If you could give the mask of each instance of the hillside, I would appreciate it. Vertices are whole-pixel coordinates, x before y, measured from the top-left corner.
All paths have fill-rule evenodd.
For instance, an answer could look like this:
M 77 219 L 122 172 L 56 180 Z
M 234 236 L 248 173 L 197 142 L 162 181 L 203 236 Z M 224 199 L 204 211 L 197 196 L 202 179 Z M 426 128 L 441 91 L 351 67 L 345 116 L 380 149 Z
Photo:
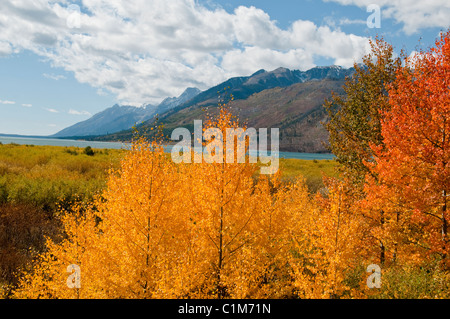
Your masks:
M 132 106 L 119 105 L 117 104 L 101 112 L 94 115 L 87 120 L 75 124 L 56 133 L 51 137 L 62 137 L 83 136 L 107 134 L 128 129 L 136 122 L 142 122 L 150 118 L 154 113 L 153 109 L 156 108 L 151 105 L 139 108 Z
M 343 80 L 323 80 L 318 82 L 312 82 L 300 83 L 284 88 L 275 88 L 270 90 L 266 90 L 252 96 L 246 100 L 241 100 L 235 101 L 234 106 L 241 119 L 247 120 L 249 127 L 265 127 L 269 128 L 276 127 L 280 128 L 280 150 L 287 151 L 313 153 L 329 152 L 324 145 L 327 141 L 328 133 L 322 124 L 328 120 L 327 114 L 323 106 L 324 99 L 331 97 L 331 92 L 333 91 L 339 94 L 343 94 Z
M 280 128 L 280 151 L 287 151 L 313 153 L 328 152 L 324 144 L 327 140 L 328 133 L 321 123 L 327 121 L 327 115 L 323 106 L 324 99 L 331 97 L 332 91 L 343 95 L 343 88 L 344 80 L 332 80 L 326 79 L 321 81 L 314 81 L 293 84 L 287 87 L 280 87 L 264 90 L 245 99 L 235 100 L 231 103 L 233 110 L 241 120 L 247 122 L 249 127 L 265 127 L 269 128 L 276 127 Z M 194 119 L 205 119 L 205 111 L 206 107 L 210 113 L 214 113 L 217 108 L 217 101 L 208 100 L 165 115 L 159 121 L 164 124 L 165 134 L 170 136 L 172 130 L 178 127 L 186 127 L 192 131 Z M 125 131 L 92 139 L 97 140 L 130 140 L 132 136 L 132 131 Z M 143 132 L 154 122 L 147 122 L 138 128 Z

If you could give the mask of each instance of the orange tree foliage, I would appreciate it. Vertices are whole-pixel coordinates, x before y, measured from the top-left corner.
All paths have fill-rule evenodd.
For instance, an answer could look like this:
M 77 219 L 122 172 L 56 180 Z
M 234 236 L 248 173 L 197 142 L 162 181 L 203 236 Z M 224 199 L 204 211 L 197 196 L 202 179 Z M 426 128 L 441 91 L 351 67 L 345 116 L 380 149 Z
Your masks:
M 76 204 L 61 213 L 65 236 L 61 243 L 47 240 L 46 251 L 22 277 L 19 288 L 15 292 L 16 298 L 330 298 L 359 298 L 377 294 L 366 287 L 366 269 L 369 264 L 378 263 L 377 255 L 381 241 L 394 248 L 390 253 L 409 257 L 415 252 L 402 242 L 408 238 L 420 239 L 422 246 L 431 242 L 423 236 L 417 237 L 421 230 L 402 214 L 399 220 L 388 216 L 398 216 L 399 203 L 404 203 L 401 187 L 383 187 L 376 183 L 366 199 L 360 200 L 360 187 L 354 187 L 349 179 L 324 178 L 325 188 L 315 195 L 310 194 L 302 177 L 291 183 L 281 183 L 277 174 L 266 176 L 258 175 L 259 164 L 248 163 L 227 163 L 226 153 L 217 148 L 210 153 L 218 159 L 222 155 L 224 161 L 175 164 L 158 142 L 149 142 L 141 138 L 134 142 L 131 150 L 122 161 L 120 169 L 110 172 L 107 187 L 90 205 Z M 208 147 L 222 136 L 222 145 L 226 145 L 225 129 L 239 127 L 239 120 L 232 115 L 230 109 L 222 104 L 217 115 L 206 120 L 204 130 L 217 127 L 216 136 L 201 142 Z M 67 285 L 68 276 L 67 267 L 72 264 L 79 265 L 81 272 L 81 287 L 70 289 Z M 385 211 L 384 224 L 369 210 Z M 386 178 L 380 169 L 379 173 L 384 183 Z M 431 227 L 430 223 L 419 227 Z
M 287 258 L 281 258 L 286 252 L 286 226 L 291 223 L 292 216 L 280 207 L 284 195 L 282 187 L 276 193 L 272 193 L 273 189 L 279 187 L 277 178 L 261 178 L 255 183 L 253 178 L 258 168 L 256 164 L 244 163 L 227 163 L 225 151 L 212 154 L 214 156 L 223 156 L 222 161 L 189 165 L 187 176 L 191 184 L 190 205 L 191 216 L 200 236 L 197 248 L 202 259 L 208 261 L 201 273 L 204 277 L 205 284 L 201 295 L 212 295 L 220 298 L 228 296 L 241 298 L 256 295 L 262 297 L 267 293 L 267 285 L 277 286 L 275 278 L 283 271 L 279 269 Z M 239 128 L 239 123 L 226 106 L 222 106 L 217 117 L 211 117 L 205 124 L 205 129 L 216 128 L 221 131 L 223 145 L 226 145 L 226 128 Z M 205 147 L 221 139 L 216 136 L 214 140 L 204 141 Z M 271 289 L 280 292 L 285 287 L 281 285 Z
M 122 162 L 119 170 L 110 173 L 106 190 L 89 207 L 76 205 L 63 218 L 66 237 L 60 244 L 47 240 L 47 251 L 41 255 L 34 268 L 24 275 L 15 296 L 21 298 L 213 298 L 279 297 L 288 296 L 292 291 L 293 274 L 288 262 L 292 253 L 292 238 L 297 222 L 310 208 L 310 200 L 305 183 L 301 180 L 292 185 L 280 186 L 277 175 L 255 178 L 258 165 L 249 163 L 216 163 L 174 164 L 158 143 L 139 139 L 133 145 L 132 149 Z M 221 107 L 219 115 L 206 123 L 206 127 L 217 127 L 222 131 L 228 127 L 237 127 L 238 123 L 226 107 Z M 67 266 L 77 264 L 81 271 L 81 288 L 67 288 Z
M 392 110 L 383 113 L 382 130 L 385 147 L 372 146 L 378 165 L 372 168 L 379 180 L 368 178 L 367 192 L 369 196 L 369 202 L 390 213 L 388 219 L 392 231 L 389 237 L 397 254 L 399 245 L 405 245 L 412 250 L 406 250 L 405 255 L 416 256 L 416 260 L 432 255 L 437 256 L 448 266 L 449 241 L 448 234 L 449 213 L 448 208 L 450 185 L 450 31 L 442 34 L 435 47 L 426 52 L 420 52 L 417 56 L 406 59 L 406 66 L 397 73 L 396 79 L 389 92 L 389 103 Z
M 132 297 L 141 298 L 150 297 L 157 293 L 166 293 L 159 290 L 166 280 L 165 268 L 170 267 L 176 271 L 185 258 L 186 238 L 189 234 L 188 224 L 183 223 L 181 202 L 177 199 L 178 193 L 172 192 L 182 183 L 177 179 L 175 166 L 167 159 L 160 146 L 140 141 L 134 144 L 133 148 L 121 165 L 119 172 L 111 172 L 106 191 L 89 207 L 71 207 L 74 212 L 65 214 L 63 220 L 67 238 L 59 245 L 48 240 L 48 252 L 43 255 L 33 274 L 27 274 L 24 279 L 27 289 L 20 292 L 27 296 L 35 297 L 68 298 L 74 297 L 85 298 Z M 69 264 L 75 264 L 81 267 L 81 289 L 67 289 L 66 281 L 68 276 L 66 269 Z

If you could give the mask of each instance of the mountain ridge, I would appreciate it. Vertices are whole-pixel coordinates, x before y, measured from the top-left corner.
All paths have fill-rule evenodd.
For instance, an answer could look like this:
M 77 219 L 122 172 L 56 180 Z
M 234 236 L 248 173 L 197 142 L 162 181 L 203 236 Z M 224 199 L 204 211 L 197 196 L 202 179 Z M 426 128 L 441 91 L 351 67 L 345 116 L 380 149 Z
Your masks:
M 116 104 L 94 115 L 88 119 L 77 123 L 62 130 L 50 136 L 51 137 L 65 138 L 75 136 L 79 137 L 88 136 L 105 135 L 132 128 L 135 125 L 150 119 L 159 113 L 163 113 L 176 106 L 187 101 L 200 92 L 198 88 L 188 88 L 178 97 L 169 97 L 165 99 L 158 105 L 145 104 L 140 107 Z
M 330 79 L 340 79 L 344 80 L 346 76 L 351 76 L 356 71 L 353 67 L 346 69 L 339 66 L 326 66 L 328 67 L 319 66 L 305 71 L 295 70 L 291 70 L 281 67 L 271 71 L 267 71 L 262 69 L 249 76 L 234 77 L 227 80 L 200 93 L 191 100 L 172 109 L 163 116 L 161 120 L 183 109 L 196 104 L 200 104 L 205 107 L 217 105 L 220 99 L 220 94 L 232 94 L 234 99 L 245 99 L 255 93 L 258 93 L 264 90 L 279 87 L 285 87 L 297 83 L 301 83 L 309 81 L 316 81 L 327 78 Z
M 305 71 L 293 70 L 281 67 L 271 71 L 261 69 L 248 76 L 233 77 L 204 91 L 198 92 L 188 100 L 173 104 L 173 98 L 167 98 L 161 103 L 162 107 L 158 113 L 158 122 L 164 124 L 165 130 L 165 135 L 170 136 L 173 129 L 177 127 L 185 127 L 192 130 L 193 119 L 201 119 L 205 115 L 203 110 L 207 108 L 211 110 L 217 109 L 218 103 L 225 103 L 233 97 L 233 106 L 241 119 L 247 121 L 250 127 L 280 127 L 280 150 L 289 151 L 315 153 L 329 152 L 324 145 L 328 137 L 328 133 L 320 122 L 327 122 L 327 115 L 323 106 L 324 100 L 331 97 L 331 91 L 344 94 L 342 87 L 347 77 L 353 75 L 355 71 L 354 67 L 345 69 L 339 66 L 320 66 Z M 130 141 L 133 135 L 133 130 L 127 129 L 109 134 L 84 136 L 86 140 L 111 141 L 117 140 Z M 151 117 L 136 127 L 144 136 L 155 123 L 155 118 Z M 75 137 L 82 138 L 81 134 Z

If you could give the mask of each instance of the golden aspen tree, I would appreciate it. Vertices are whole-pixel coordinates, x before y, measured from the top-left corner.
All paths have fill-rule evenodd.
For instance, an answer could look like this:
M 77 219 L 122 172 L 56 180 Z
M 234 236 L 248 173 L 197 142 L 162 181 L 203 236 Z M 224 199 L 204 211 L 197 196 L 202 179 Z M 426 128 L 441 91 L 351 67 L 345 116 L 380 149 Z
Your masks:
M 66 237 L 60 244 L 48 240 L 46 253 L 42 254 L 36 267 L 24 275 L 20 288 L 16 293 L 16 297 L 41 298 L 217 298 L 232 297 L 237 298 L 283 296 L 288 293 L 289 273 L 286 263 L 289 250 L 289 226 L 294 215 L 287 189 L 280 186 L 277 176 L 257 176 L 258 165 L 247 160 L 243 163 L 203 160 L 199 163 L 173 163 L 158 142 L 149 142 L 139 138 L 121 163 L 120 170 L 111 172 L 106 188 L 89 207 L 74 207 L 63 216 Z M 237 128 L 239 123 L 227 107 L 221 106 L 218 115 L 206 122 L 205 129 L 216 128 L 222 133 L 228 128 Z M 81 272 L 80 286 L 68 288 L 68 280 L 73 274 L 66 272 L 70 265 L 76 265 Z M 227 156 L 217 148 L 210 152 L 213 156 Z M 289 203 L 292 209 L 285 209 Z
M 212 164 L 205 160 L 199 164 L 193 164 L 192 190 L 191 205 L 193 211 L 192 215 L 199 229 L 198 233 L 202 236 L 203 243 L 199 248 L 203 258 L 209 260 L 209 267 L 206 272 L 204 295 L 219 298 L 229 297 L 242 298 L 254 295 L 266 296 L 271 293 L 261 288 L 266 285 L 273 274 L 275 255 L 280 252 L 280 248 L 284 243 L 277 242 L 279 233 L 288 230 L 281 222 L 285 212 L 279 209 L 276 198 L 271 194 L 273 186 L 277 183 L 275 178 L 260 176 L 255 182 L 258 166 L 246 160 L 245 163 L 229 162 L 226 157 L 227 149 L 215 149 L 211 154 L 217 158 Z M 204 132 L 211 128 L 217 128 L 215 139 L 220 137 L 219 148 L 226 146 L 226 129 L 239 129 L 239 122 L 231 113 L 229 107 L 221 105 L 218 116 L 210 118 L 205 124 Z M 215 141 L 211 139 L 204 143 L 206 147 Z M 236 155 L 238 143 L 234 143 L 233 151 Z M 245 143 L 245 138 L 240 140 Z
M 179 199 L 178 182 L 175 165 L 169 160 L 161 147 L 154 143 L 149 143 L 141 139 L 134 143 L 131 151 L 121 163 L 121 169 L 117 172 L 111 172 L 106 190 L 95 201 L 92 205 L 84 210 L 78 207 L 74 207 L 76 214 L 66 214 L 63 220 L 65 228 L 66 238 L 61 244 L 48 242 L 48 251 L 42 255 L 36 269 L 25 276 L 20 290 L 17 295 L 25 297 L 80 298 L 148 298 L 172 296 L 171 272 L 183 259 L 186 246 L 182 203 Z M 81 288 L 69 289 L 66 282 L 69 275 L 65 269 L 72 264 L 79 266 L 81 273 Z
M 368 240 L 365 236 L 365 225 L 362 216 L 355 211 L 351 188 L 343 182 L 333 179 L 326 179 L 325 181 L 328 191 L 327 197 L 317 194 L 309 211 L 302 215 L 297 226 L 297 234 L 295 238 L 295 248 L 299 255 L 296 259 L 292 259 L 293 271 L 297 293 L 300 298 L 338 298 L 351 296 L 350 287 L 345 283 L 346 273 L 352 270 L 360 264 L 366 255 L 364 251 L 367 246 Z

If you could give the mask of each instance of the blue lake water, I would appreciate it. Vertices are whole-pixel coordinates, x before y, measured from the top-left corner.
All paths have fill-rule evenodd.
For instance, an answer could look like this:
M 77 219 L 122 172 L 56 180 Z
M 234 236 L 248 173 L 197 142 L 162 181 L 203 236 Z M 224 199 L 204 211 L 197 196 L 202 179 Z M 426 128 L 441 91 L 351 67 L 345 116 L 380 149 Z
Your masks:
M 101 142 L 93 141 L 73 140 L 59 139 L 45 138 L 37 138 L 15 137 L 6 137 L 0 136 L 0 142 L 4 144 L 8 144 L 13 143 L 24 145 L 47 145 L 51 146 L 82 147 L 91 146 L 92 148 L 107 149 L 119 149 L 127 147 L 124 143 L 112 142 Z
M 99 149 L 117 149 L 128 148 L 130 144 L 118 142 L 105 142 L 91 141 L 77 140 L 59 139 L 45 138 L 11 137 L 0 136 L 0 142 L 4 144 L 14 143 L 24 145 L 40 145 L 61 146 L 72 147 L 70 146 L 85 148 L 83 147 L 90 146 Z M 320 153 L 309 153 L 287 152 L 283 152 L 279 151 L 279 158 L 312 160 L 330 160 L 334 158 L 334 154 Z M 170 150 L 169 146 L 166 150 Z

